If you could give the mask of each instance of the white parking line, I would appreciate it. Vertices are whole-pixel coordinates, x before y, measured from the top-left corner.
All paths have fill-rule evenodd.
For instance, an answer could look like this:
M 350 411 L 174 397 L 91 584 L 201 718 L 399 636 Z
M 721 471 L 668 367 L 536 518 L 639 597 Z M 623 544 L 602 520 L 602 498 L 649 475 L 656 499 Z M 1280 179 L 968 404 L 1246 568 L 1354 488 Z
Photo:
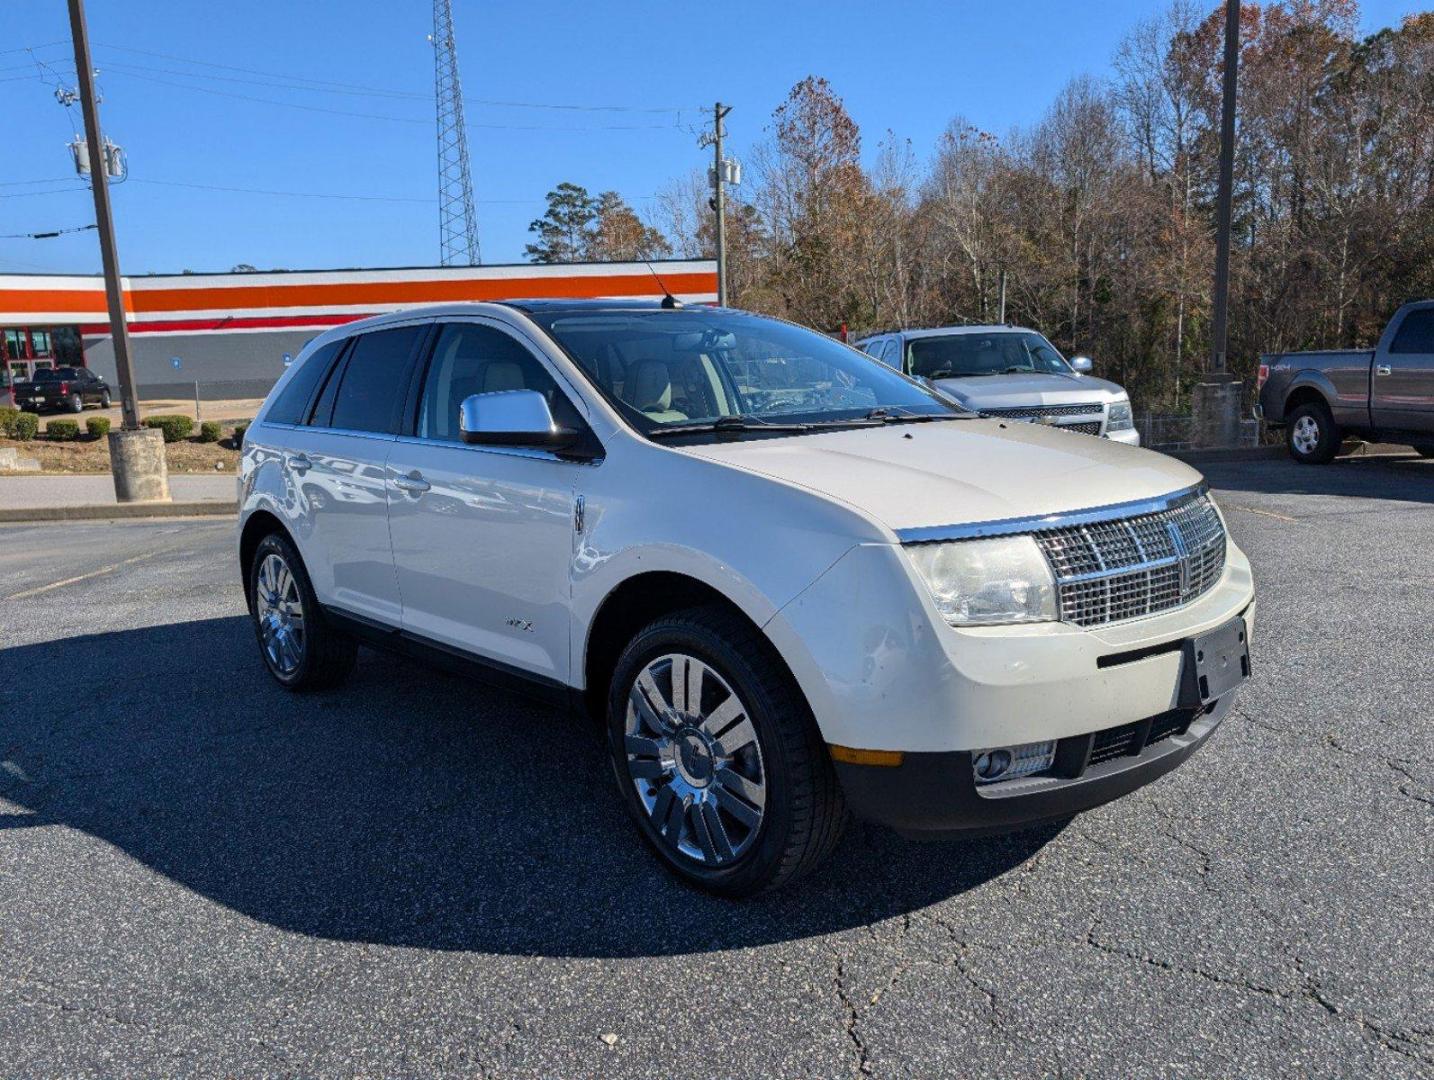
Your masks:
M 165 549 L 135 556 L 115 564 L 104 566 L 80 575 L 57 581 L 7 596 L 4 600 L 17 600 L 24 599 L 111 573 L 123 567 L 161 555 L 171 553 L 174 549 Z

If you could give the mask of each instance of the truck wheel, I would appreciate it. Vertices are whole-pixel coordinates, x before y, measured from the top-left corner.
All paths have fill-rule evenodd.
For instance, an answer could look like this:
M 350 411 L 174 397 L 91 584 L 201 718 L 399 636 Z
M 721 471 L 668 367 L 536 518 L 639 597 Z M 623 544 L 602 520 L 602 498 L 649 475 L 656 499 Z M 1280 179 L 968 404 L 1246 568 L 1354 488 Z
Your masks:
M 79 413 L 83 411 L 83 400 L 80 394 L 76 393 L 70 395 L 66 402 L 69 411 L 73 413 Z
M 111 405 L 111 396 L 108 390 L 101 391 L 100 400 L 100 407 L 103 409 L 108 409 Z
M 1434 458 L 1434 443 L 1415 444 L 1413 448 L 1421 457 L 1428 458 Z
M 708 891 L 731 897 L 748 896 L 780 886 L 809 872 L 831 852 L 846 821 L 845 803 L 829 757 L 806 701 L 779 657 L 755 629 L 733 613 L 706 606 L 682 611 L 655 620 L 637 635 L 619 658 L 608 695 L 607 722 L 610 757 L 624 800 L 646 840 L 681 878 Z
M 338 685 L 346 679 L 355 665 L 357 646 L 353 638 L 335 631 L 326 623 L 302 560 L 290 542 L 281 534 L 271 533 L 259 543 L 249 571 L 249 604 L 263 660 L 273 678 L 289 690 L 321 689 Z
M 1327 406 L 1322 401 L 1312 401 L 1299 405 L 1290 415 L 1286 428 L 1287 448 L 1292 458 L 1297 462 L 1309 464 L 1324 464 L 1332 460 L 1338 452 L 1342 441 L 1342 433 L 1334 422 Z

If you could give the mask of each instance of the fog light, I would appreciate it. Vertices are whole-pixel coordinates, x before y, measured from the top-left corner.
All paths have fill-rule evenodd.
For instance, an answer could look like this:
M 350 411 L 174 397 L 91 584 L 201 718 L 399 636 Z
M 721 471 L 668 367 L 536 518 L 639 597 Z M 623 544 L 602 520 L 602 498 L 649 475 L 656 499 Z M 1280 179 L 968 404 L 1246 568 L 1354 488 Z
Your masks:
M 975 760 L 975 770 L 978 781 L 991 782 L 1001 778 L 1011 766 L 1013 758 L 1010 751 L 1003 749 L 982 752 Z
M 973 762 L 977 784 L 987 784 L 1031 775 L 1044 771 L 1053 765 L 1057 743 L 1051 740 L 977 752 Z

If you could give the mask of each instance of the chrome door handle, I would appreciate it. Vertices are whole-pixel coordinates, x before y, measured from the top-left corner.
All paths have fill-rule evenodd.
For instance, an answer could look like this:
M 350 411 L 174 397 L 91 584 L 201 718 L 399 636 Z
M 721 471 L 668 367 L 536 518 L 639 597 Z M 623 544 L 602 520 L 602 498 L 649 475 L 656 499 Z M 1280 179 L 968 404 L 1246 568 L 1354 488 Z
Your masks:
M 312 463 L 306 455 L 302 454 L 289 455 L 286 461 L 288 467 L 301 474 L 312 468 Z
M 410 493 L 419 494 L 431 490 L 431 484 L 423 478 L 419 472 L 415 470 L 408 474 L 396 477 L 393 482 L 397 488 Z
M 1380 364 L 1376 366 L 1376 374 L 1380 376 L 1388 376 L 1392 374 L 1392 367 L 1388 364 Z

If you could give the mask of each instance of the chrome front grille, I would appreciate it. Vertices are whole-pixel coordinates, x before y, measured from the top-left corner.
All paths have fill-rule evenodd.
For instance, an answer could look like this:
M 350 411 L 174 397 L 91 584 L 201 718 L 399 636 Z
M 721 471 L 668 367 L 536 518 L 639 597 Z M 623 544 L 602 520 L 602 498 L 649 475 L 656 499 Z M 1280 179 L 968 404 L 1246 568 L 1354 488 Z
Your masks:
M 1069 405 L 1029 406 L 985 409 L 981 410 L 986 415 L 1006 418 L 1021 419 L 1060 418 L 1064 417 L 1102 415 L 1104 407 L 1098 401 L 1093 403 Z
M 1034 534 L 1056 577 L 1062 620 L 1081 626 L 1104 625 L 1168 610 L 1189 603 L 1213 587 L 1223 571 L 1226 553 L 1226 534 L 1213 503 L 1201 492 L 1166 509 L 1141 515 L 1040 530 Z

